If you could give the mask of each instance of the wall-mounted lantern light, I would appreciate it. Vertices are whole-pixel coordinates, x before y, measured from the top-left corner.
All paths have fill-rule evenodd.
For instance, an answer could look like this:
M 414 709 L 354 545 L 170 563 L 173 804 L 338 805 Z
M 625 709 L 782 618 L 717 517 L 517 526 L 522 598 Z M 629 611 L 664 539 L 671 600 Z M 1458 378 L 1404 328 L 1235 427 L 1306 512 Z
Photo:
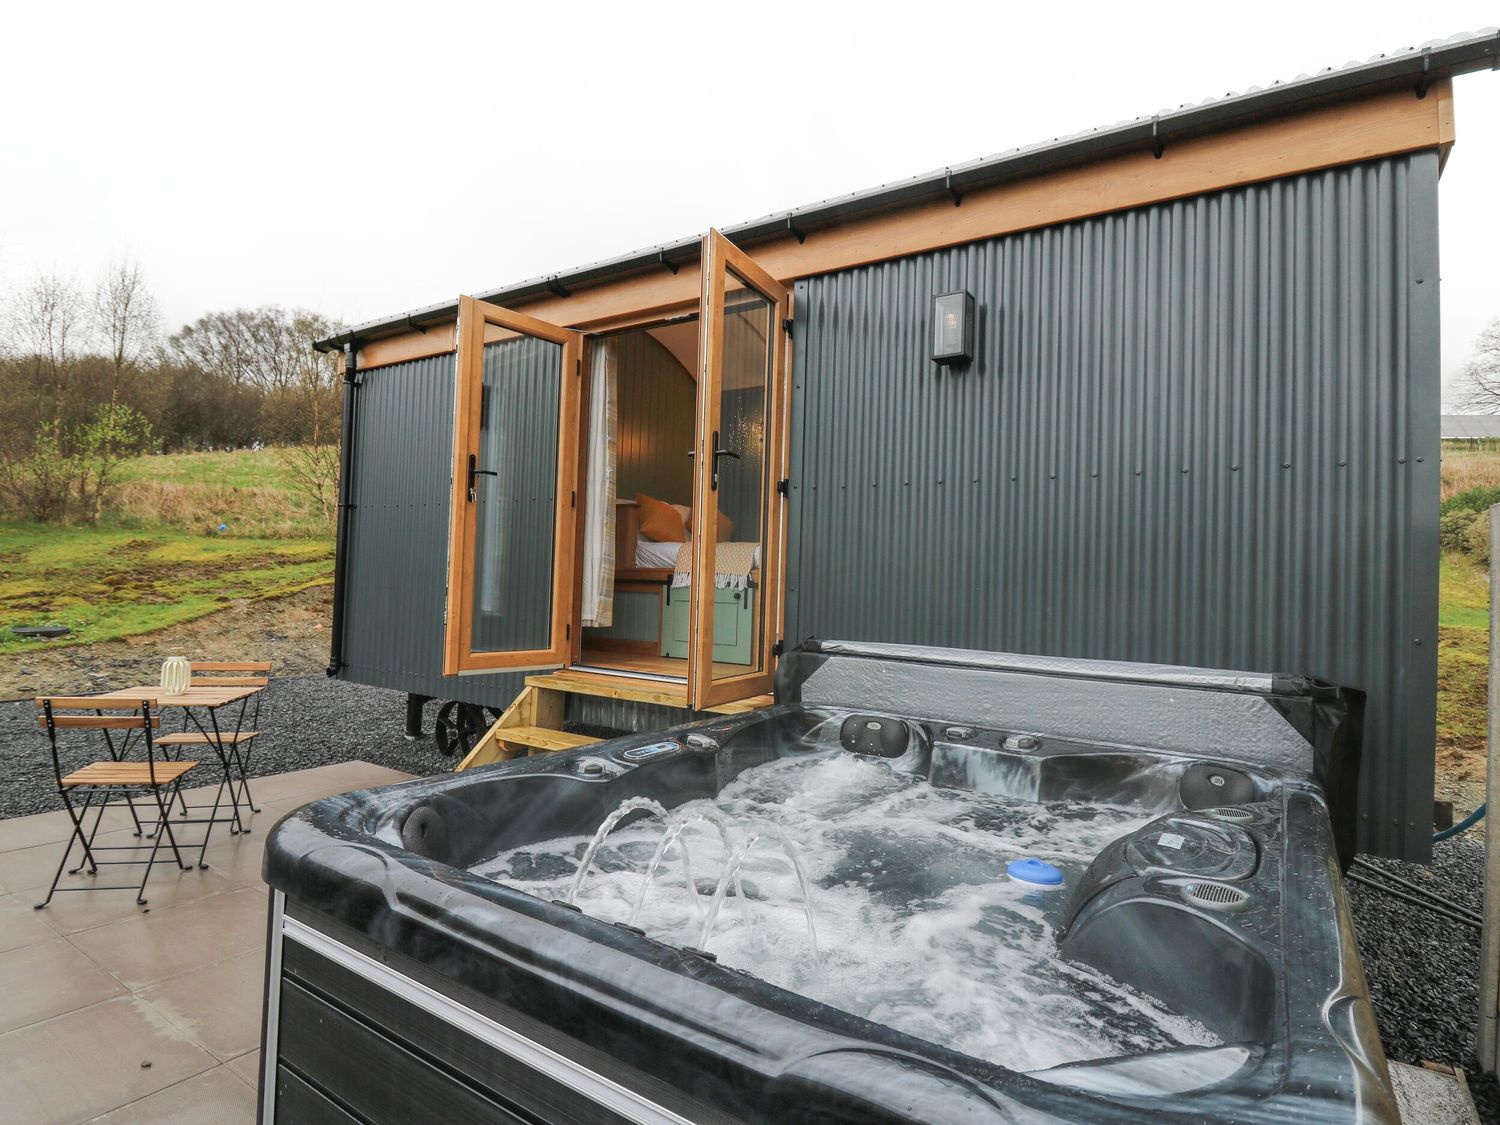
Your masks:
M 932 360 L 941 365 L 965 364 L 972 360 L 975 328 L 975 299 L 968 291 L 958 291 L 934 296 Z

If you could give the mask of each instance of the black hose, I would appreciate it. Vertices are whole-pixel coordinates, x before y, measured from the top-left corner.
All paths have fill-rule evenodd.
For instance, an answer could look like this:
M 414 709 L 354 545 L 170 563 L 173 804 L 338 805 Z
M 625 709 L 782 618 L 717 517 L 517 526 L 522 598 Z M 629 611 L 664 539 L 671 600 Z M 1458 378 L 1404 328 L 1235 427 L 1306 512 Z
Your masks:
M 1482 923 L 1477 916 L 1470 916 L 1447 909 L 1429 900 L 1387 886 L 1351 870 L 1346 876 L 1351 880 L 1421 908 L 1427 911 L 1476 929 L 1482 929 Z
M 1403 887 L 1442 908 L 1467 916 L 1476 923 L 1482 923 L 1482 918 L 1479 912 L 1443 896 L 1433 890 L 1378 867 L 1357 856 L 1354 862 L 1372 874 L 1397 885 Z

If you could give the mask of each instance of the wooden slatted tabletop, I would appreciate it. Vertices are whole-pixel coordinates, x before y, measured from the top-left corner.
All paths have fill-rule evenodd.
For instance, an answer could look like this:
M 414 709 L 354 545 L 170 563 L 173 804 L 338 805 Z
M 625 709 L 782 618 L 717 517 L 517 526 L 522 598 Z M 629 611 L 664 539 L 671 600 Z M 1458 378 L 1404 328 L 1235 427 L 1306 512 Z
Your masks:
M 118 708 L 137 708 L 144 700 L 154 708 L 171 707 L 197 707 L 214 709 L 249 698 L 265 690 L 264 687 L 191 687 L 179 694 L 166 694 L 159 686 L 149 685 L 108 691 L 87 697 L 101 709 Z

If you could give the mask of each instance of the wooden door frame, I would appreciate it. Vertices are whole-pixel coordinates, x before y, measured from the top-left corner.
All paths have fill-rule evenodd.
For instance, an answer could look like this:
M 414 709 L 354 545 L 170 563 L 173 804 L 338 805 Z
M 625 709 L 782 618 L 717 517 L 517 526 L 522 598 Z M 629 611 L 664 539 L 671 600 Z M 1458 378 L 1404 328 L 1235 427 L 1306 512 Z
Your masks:
M 443 670 L 449 676 L 512 669 L 558 667 L 568 662 L 572 646 L 577 528 L 576 507 L 581 426 L 580 402 L 582 336 L 579 332 L 466 296 L 460 296 L 455 340 L 454 429 L 448 563 L 448 597 L 445 624 Z M 477 456 L 481 423 L 484 350 L 486 343 L 515 336 L 531 336 L 561 345 L 556 489 L 551 597 L 550 646 L 542 649 L 475 654 L 472 648 L 473 627 L 474 545 L 478 506 L 468 498 L 468 457 Z
M 781 638 L 784 597 L 783 578 L 787 500 L 776 485 L 786 477 L 788 352 L 786 326 L 790 319 L 791 291 L 715 229 L 710 230 L 703 239 L 698 400 L 694 493 L 694 563 L 688 682 L 688 704 L 698 710 L 771 690 L 775 669 L 775 645 Z M 759 598 L 760 635 L 757 640 L 758 670 L 717 680 L 713 679 L 713 644 L 714 584 L 718 503 L 712 484 L 712 437 L 719 428 L 723 369 L 723 311 L 726 274 L 731 272 L 773 305 L 769 337 L 771 369 L 767 394 Z

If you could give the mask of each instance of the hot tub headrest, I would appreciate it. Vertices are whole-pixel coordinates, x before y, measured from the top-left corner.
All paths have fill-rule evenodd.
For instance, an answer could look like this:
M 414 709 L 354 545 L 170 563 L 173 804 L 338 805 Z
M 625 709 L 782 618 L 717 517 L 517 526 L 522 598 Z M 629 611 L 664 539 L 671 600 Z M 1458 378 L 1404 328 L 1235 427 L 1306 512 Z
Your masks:
M 1316 781 L 1327 798 L 1341 852 L 1352 855 L 1363 693 L 1309 677 L 1115 661 L 1089 660 L 919 646 L 809 639 L 782 657 L 776 676 L 776 702 L 813 707 L 870 708 L 932 720 L 970 723 L 999 729 L 1044 732 L 1057 738 L 1140 747 L 1245 765 L 1281 776 Z

